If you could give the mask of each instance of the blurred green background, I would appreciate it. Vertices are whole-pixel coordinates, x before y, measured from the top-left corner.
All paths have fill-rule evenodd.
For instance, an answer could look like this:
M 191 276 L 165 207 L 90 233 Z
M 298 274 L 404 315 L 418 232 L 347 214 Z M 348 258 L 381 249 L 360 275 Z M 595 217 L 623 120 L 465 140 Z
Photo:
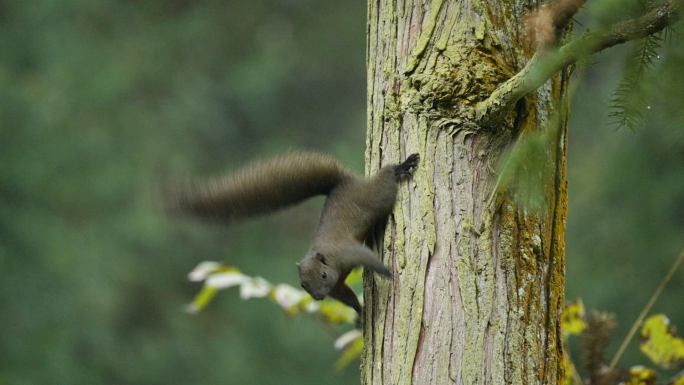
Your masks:
M 577 88 L 572 100 L 568 150 L 569 208 L 566 237 L 566 300 L 581 296 L 588 311 L 593 309 L 615 313 L 617 324 L 612 345 L 608 352 L 608 361 L 612 358 L 634 322 L 684 247 L 684 76 L 684 48 L 679 37 L 670 36 L 663 44 L 660 57 L 654 58 L 655 69 L 649 76 L 649 91 L 652 95 L 645 114 L 645 125 L 634 132 L 626 128 L 617 129 L 608 116 L 611 95 L 620 79 L 631 44 L 614 48 L 595 55 L 590 60 L 591 64 L 573 79 Z M 684 337 L 684 265 L 680 267 L 649 314 L 666 313 L 672 326 L 678 326 L 678 336 Z M 641 364 L 657 368 L 638 350 L 638 334 L 632 341 L 618 366 L 625 367 Z M 579 341 L 572 336 L 571 343 L 575 362 L 579 364 Z M 660 371 L 662 376 L 674 375 L 675 371 Z
M 365 138 L 365 3 L 303 0 L 218 1 L 214 0 L 0 0 L 0 384 L 245 384 L 358 383 L 357 364 L 337 372 L 331 368 L 339 354 L 331 348 L 336 335 L 313 318 L 287 318 L 267 300 L 240 301 L 236 291 L 223 292 L 206 310 L 194 317 L 182 311 L 201 287 L 186 280 L 187 273 L 201 260 L 218 260 L 239 266 L 244 273 L 294 285 L 298 283 L 294 264 L 306 251 L 316 225 L 321 199 L 273 216 L 226 228 L 187 222 L 169 222 L 157 214 L 154 185 L 166 171 L 212 176 L 256 157 L 295 148 L 313 148 L 328 151 L 362 173 Z M 668 131 L 681 106 L 660 94 L 646 127 L 636 133 L 607 127 L 607 100 L 621 73 L 621 56 L 612 53 L 595 56 L 601 62 L 588 68 L 574 100 L 569 149 L 570 208 L 567 237 L 567 297 L 581 296 L 588 307 L 618 313 L 618 336 L 623 336 L 684 244 L 684 146 Z M 674 324 L 684 328 L 683 271 L 679 271 L 655 308 L 668 314 Z M 626 357 L 624 364 L 646 363 L 637 352 Z M 675 67 L 663 79 L 678 78 Z

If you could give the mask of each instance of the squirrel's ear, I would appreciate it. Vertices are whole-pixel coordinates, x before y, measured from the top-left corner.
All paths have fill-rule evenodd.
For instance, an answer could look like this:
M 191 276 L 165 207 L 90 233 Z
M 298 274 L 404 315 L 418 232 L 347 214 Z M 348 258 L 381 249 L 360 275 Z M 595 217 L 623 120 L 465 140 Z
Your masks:
M 300 262 L 296 262 L 296 265 L 299 269 L 300 265 Z
M 315 258 L 317 260 L 321 262 L 322 264 L 327 265 L 325 256 L 324 255 L 320 253 L 316 253 Z

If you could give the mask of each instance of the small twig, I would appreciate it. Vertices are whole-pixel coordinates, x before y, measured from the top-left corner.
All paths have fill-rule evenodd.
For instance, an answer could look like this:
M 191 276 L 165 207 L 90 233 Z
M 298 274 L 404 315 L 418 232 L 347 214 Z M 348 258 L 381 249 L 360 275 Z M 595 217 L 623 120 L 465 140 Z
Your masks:
M 669 385 L 674 384 L 676 381 L 681 379 L 684 378 L 684 370 L 682 370 L 671 378 L 670 378 L 666 384 Z
M 648 313 L 664 289 L 666 285 L 672 277 L 683 260 L 684 262 L 684 249 L 682 251 L 668 273 L 663 279 L 653 295 L 636 320 L 622 344 L 610 364 L 608 372 L 612 371 L 621 357 L 632 338 Z

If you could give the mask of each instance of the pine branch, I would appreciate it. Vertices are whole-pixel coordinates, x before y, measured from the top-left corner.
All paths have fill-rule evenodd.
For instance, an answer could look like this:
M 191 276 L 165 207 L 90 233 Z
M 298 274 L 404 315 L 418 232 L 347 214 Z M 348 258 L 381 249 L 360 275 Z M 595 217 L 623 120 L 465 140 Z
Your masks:
M 652 73 L 654 65 L 653 57 L 658 57 L 657 49 L 661 47 L 660 42 L 662 38 L 663 30 L 655 34 L 644 37 L 637 43 L 637 47 L 628 58 L 623 78 L 613 94 L 613 99 L 611 100 L 609 117 L 613 118 L 612 124 L 617 124 L 617 130 L 625 126 L 634 131 L 644 124 L 644 116 L 648 107 L 647 103 L 649 96 L 644 83 L 648 74 Z M 654 0 L 640 0 L 644 13 L 653 11 L 654 5 Z
M 607 31 L 599 32 L 588 32 L 566 44 L 554 53 L 550 52 L 537 52 L 522 70 L 507 81 L 502 84 L 485 100 L 477 104 L 473 112 L 473 121 L 482 126 L 489 126 L 501 120 L 520 98 L 535 90 L 559 71 L 582 58 L 610 47 L 657 33 L 666 27 L 678 21 L 682 0 L 671 0 L 663 3 L 647 14 L 642 17 L 617 23 Z
M 644 125 L 644 116 L 648 108 L 648 100 L 649 96 L 644 83 L 645 83 L 647 75 L 651 73 L 655 65 L 653 59 L 654 57 L 658 57 L 657 49 L 661 47 L 660 43 L 661 39 L 660 32 L 656 34 L 648 36 L 639 41 L 637 49 L 632 53 L 628 59 L 627 66 L 621 82 L 613 93 L 613 98 L 610 102 L 609 110 L 613 110 L 608 114 L 613 120 L 612 124 L 617 124 L 617 130 L 625 126 L 634 131 L 640 126 Z

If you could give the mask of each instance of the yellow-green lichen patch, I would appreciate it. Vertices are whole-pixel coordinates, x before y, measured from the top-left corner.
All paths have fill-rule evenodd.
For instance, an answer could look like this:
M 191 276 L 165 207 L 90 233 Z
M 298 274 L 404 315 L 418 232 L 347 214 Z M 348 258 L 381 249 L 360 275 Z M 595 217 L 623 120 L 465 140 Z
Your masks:
M 431 38 L 434 31 L 438 16 L 444 0 L 433 0 L 431 5 L 429 18 L 427 23 L 421 34 L 419 39 L 408 61 L 404 70 L 404 74 L 411 73 L 415 69 L 424 53 Z
M 410 194 L 402 193 L 398 201 L 398 208 L 395 214 L 397 221 L 403 220 L 410 236 L 404 240 L 404 250 L 400 251 L 404 254 L 406 268 L 401 271 L 399 291 L 395 290 L 395 295 L 401 295 L 401 301 L 395 303 L 395 331 L 405 334 L 405 339 L 395 340 L 395 355 L 393 359 L 395 365 L 393 383 L 411 383 L 414 362 L 419 342 L 424 297 L 425 273 L 429 256 L 434 250 L 435 236 L 432 199 L 429 190 L 425 191 L 428 181 L 427 177 L 433 175 L 434 165 L 431 158 L 425 155 L 427 151 L 427 146 L 434 147 L 435 143 L 426 143 L 426 137 L 421 135 L 414 137 L 410 131 L 408 141 L 411 145 L 406 152 L 419 152 L 422 156 L 421 164 L 413 176 L 413 180 L 408 183 L 416 189 Z M 417 124 L 421 129 L 412 133 L 427 133 L 427 120 L 419 115 Z M 399 238 L 401 232 L 399 226 L 395 235 Z M 409 119 L 416 119 L 414 115 L 409 115 Z

